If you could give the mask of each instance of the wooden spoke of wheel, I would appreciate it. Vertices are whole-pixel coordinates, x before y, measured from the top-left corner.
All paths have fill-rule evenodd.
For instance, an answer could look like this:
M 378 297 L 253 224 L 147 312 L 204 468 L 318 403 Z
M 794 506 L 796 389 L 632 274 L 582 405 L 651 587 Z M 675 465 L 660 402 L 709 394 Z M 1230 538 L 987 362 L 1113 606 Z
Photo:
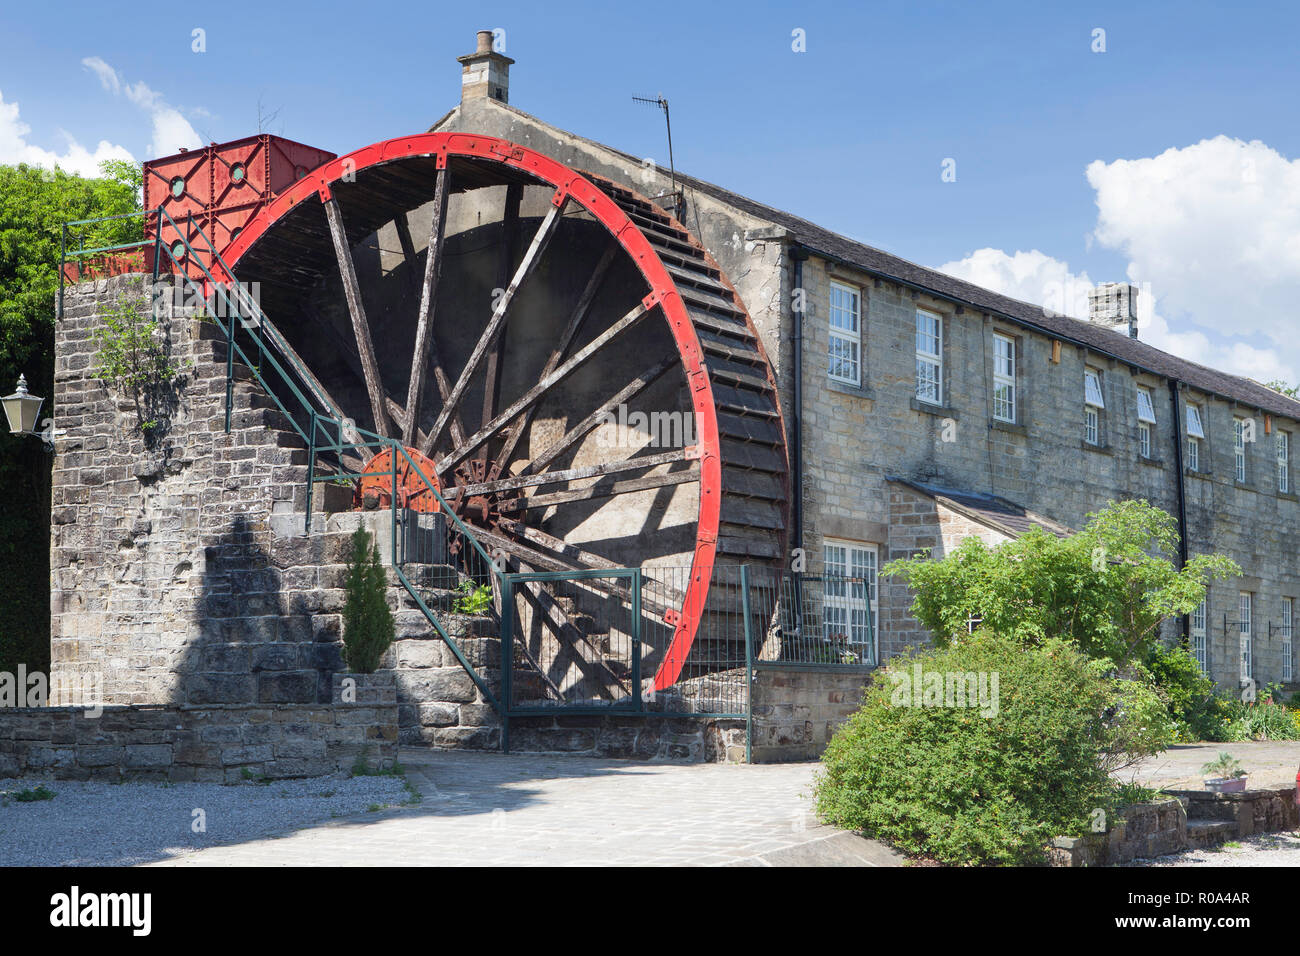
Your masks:
M 499 506 L 502 511 L 519 511 L 540 509 L 558 505 L 655 489 L 699 481 L 700 473 L 698 466 L 687 470 L 603 484 L 599 482 L 589 487 L 540 495 L 522 496 L 502 501 Z
M 598 694 L 604 699 L 613 700 L 612 687 L 619 687 L 625 694 L 630 694 L 630 684 L 613 673 L 601 657 L 600 652 L 576 626 L 568 619 L 568 615 L 551 594 L 538 581 L 524 581 L 522 593 L 540 616 L 543 623 L 571 653 L 585 680 L 594 684 Z M 526 573 L 535 570 L 520 560 L 520 569 Z
M 457 408 L 488 349 L 493 345 L 505 322 L 513 299 L 520 286 L 537 264 L 557 225 L 568 200 L 567 196 L 558 204 L 552 204 L 532 240 L 508 287 L 504 291 L 493 312 L 482 335 L 476 344 L 450 393 L 446 397 L 442 408 L 424 443 L 418 448 L 423 454 L 431 454 L 433 447 L 440 439 L 450 417 Z
M 676 357 L 669 357 L 631 382 L 604 403 L 595 411 L 576 425 L 527 463 L 519 474 L 531 474 L 544 469 L 579 440 L 606 420 L 613 409 L 630 400 L 658 379 L 671 368 L 678 364 Z
M 363 371 L 376 432 L 386 437 L 391 437 L 392 431 L 384 400 L 383 388 L 352 255 L 343 224 L 341 211 L 336 198 L 332 195 L 323 202 L 336 257 Z
M 411 445 L 417 434 L 419 415 L 423 400 L 427 371 L 431 366 L 435 384 L 441 399 L 445 401 L 449 390 L 447 379 L 440 363 L 432 329 L 442 262 L 443 243 L 448 202 L 450 172 L 445 168 L 438 172 L 434 196 L 434 207 L 429 236 L 421 292 L 412 362 L 409 378 L 402 433 L 403 444 Z M 458 445 L 465 438 L 458 416 L 450 421 L 453 439 Z M 422 448 L 427 436 L 419 442 Z
M 574 571 L 611 570 L 612 563 L 581 550 L 575 557 L 569 545 L 562 549 L 555 549 L 546 540 L 559 541 L 533 529 L 528 529 L 528 544 L 511 537 L 495 532 L 476 529 L 474 533 L 494 551 L 502 550 L 516 560 L 524 562 L 547 571 Z M 614 577 L 605 578 L 593 577 L 582 580 L 583 585 L 620 601 L 630 608 L 632 596 L 631 591 L 621 583 L 622 579 Z M 671 610 L 680 608 L 682 594 L 674 589 L 667 589 L 661 585 L 660 592 L 670 600 L 677 600 L 677 608 L 643 597 L 641 603 L 643 612 L 661 617 Z M 516 528 L 521 527 L 516 522 L 509 522 Z M 507 527 L 506 518 L 501 526 Z
M 538 378 L 543 378 L 552 373 L 564 357 L 590 311 L 591 306 L 617 253 L 619 246 L 611 244 L 598 262 L 572 313 L 555 349 L 551 353 Z M 499 477 L 511 462 L 518 443 L 531 424 L 539 405 L 533 403 L 519 420 L 510 424 L 501 449 L 487 475 L 490 480 Z
M 603 477 L 607 475 L 687 460 L 694 454 L 693 449 L 687 448 L 618 461 L 578 467 L 535 475 L 524 475 L 459 486 L 464 495 L 483 495 L 555 483 Z
M 523 191 L 522 184 L 512 183 L 507 185 L 502 220 L 502 238 L 498 259 L 497 288 L 505 288 L 517 251 L 519 236 L 519 214 Z M 497 336 L 495 347 L 489 350 L 486 360 L 482 414 L 479 421 L 489 421 L 496 416 L 500 395 L 500 374 L 504 359 L 504 351 L 507 338 L 503 333 Z M 486 463 L 487 451 L 485 447 L 482 457 Z
M 535 403 L 553 386 L 566 378 L 605 345 L 640 322 L 649 312 L 647 304 L 643 301 L 571 357 L 516 400 L 507 410 L 483 427 L 455 450 L 437 462 L 436 469 L 440 475 L 472 454 L 475 449 L 494 435 L 508 422 Z

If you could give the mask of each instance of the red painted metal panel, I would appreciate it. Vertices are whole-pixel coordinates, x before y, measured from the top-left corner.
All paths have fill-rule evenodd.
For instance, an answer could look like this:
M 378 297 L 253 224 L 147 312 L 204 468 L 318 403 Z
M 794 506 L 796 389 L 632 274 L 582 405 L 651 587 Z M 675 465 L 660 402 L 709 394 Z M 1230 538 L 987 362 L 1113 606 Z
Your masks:
M 145 162 L 143 170 L 143 189 L 144 209 L 154 209 L 162 206 L 172 218 L 177 220 L 192 212 L 197 213 L 205 210 L 210 206 L 212 195 L 209 157 L 207 148 L 177 154 Z

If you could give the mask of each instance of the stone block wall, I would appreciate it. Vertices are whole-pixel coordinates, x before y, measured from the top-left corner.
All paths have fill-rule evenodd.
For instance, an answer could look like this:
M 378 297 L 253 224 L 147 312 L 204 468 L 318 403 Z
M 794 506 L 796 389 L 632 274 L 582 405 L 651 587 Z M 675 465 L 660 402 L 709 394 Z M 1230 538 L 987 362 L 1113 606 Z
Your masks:
M 753 688 L 753 726 L 752 759 L 756 763 L 815 760 L 821 755 L 836 729 L 860 707 L 864 688 L 872 670 L 868 667 L 837 667 L 810 665 L 797 668 L 763 664 L 756 666 Z
M 1297 829 L 1300 825 L 1300 809 L 1295 804 L 1295 792 L 1292 788 L 1245 790 L 1239 793 L 1219 794 L 1202 791 L 1172 791 L 1156 801 L 1127 806 L 1118 820 L 1104 832 L 1078 837 L 1058 837 L 1048 848 L 1049 865 L 1067 867 L 1123 864 L 1141 858 L 1151 858 L 1204 847 L 1255 834 Z
M 306 777 L 353 769 L 360 760 L 371 770 L 392 768 L 397 756 L 397 711 L 395 695 L 390 683 L 386 690 L 369 687 L 351 704 L 293 704 L 213 706 L 109 706 L 96 716 L 80 708 L 66 707 L 0 709 L 0 778 L 31 774 L 76 780 L 164 779 L 174 781 L 237 783 L 247 779 Z

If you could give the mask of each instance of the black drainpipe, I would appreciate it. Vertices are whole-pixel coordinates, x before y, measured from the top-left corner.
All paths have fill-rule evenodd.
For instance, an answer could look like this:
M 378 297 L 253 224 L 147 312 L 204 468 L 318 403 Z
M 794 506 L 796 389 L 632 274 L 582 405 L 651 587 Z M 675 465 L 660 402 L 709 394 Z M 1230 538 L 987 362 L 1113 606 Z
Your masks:
M 1179 400 L 1179 380 L 1171 378 L 1169 382 L 1171 402 L 1174 421 L 1174 441 L 1179 540 L 1179 570 L 1186 566 L 1189 556 L 1185 490 L 1185 477 L 1183 459 L 1183 426 L 1184 420 Z M 1182 635 L 1184 645 L 1190 645 L 1190 615 L 1182 615 Z
M 803 263 L 808 257 L 808 252 L 801 244 L 793 243 L 790 254 L 793 262 L 792 292 L 791 296 L 793 387 L 792 411 L 790 433 L 792 481 L 791 485 L 793 534 L 792 547 L 801 549 L 803 545 L 803 493 L 801 420 L 802 413 L 803 320 L 806 305 L 803 290 Z

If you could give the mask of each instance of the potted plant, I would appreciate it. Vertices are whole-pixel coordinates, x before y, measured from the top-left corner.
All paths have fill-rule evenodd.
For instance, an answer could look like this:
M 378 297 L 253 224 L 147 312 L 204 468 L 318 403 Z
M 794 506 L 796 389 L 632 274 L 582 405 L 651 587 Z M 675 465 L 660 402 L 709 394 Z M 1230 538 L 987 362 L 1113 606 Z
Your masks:
M 1203 766 L 1202 771 L 1205 775 L 1204 783 L 1207 790 L 1216 793 L 1241 792 L 1245 790 L 1247 774 L 1236 758 L 1226 752 L 1220 752 L 1218 759 Z

